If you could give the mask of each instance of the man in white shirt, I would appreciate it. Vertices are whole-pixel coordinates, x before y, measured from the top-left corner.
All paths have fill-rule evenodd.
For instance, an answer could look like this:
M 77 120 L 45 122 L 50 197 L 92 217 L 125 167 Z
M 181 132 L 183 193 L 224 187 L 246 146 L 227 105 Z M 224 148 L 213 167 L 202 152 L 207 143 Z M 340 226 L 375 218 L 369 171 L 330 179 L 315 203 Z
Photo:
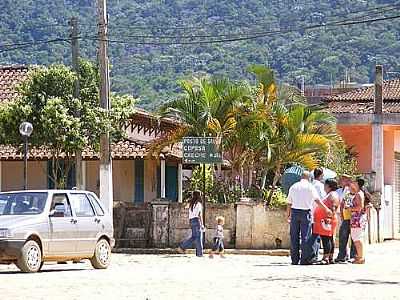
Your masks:
M 310 174 L 308 171 L 304 171 L 301 180 L 293 185 L 289 190 L 288 199 L 288 206 L 287 211 L 290 222 L 291 253 L 292 264 L 296 266 L 299 262 L 304 264 L 308 263 L 306 261 L 301 259 L 300 254 L 300 245 L 304 254 L 306 251 L 306 243 L 311 234 L 312 222 L 311 212 L 315 203 L 326 211 L 329 216 L 333 212 L 323 204 L 315 188 L 310 182 Z M 301 240 L 301 246 L 300 243 L 300 238 Z

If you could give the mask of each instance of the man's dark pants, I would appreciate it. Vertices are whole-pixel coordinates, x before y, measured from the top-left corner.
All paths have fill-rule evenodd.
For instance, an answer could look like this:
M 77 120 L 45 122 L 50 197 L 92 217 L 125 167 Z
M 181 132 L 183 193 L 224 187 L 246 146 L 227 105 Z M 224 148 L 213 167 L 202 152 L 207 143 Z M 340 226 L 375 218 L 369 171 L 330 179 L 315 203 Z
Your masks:
M 350 220 L 343 220 L 339 230 L 339 251 L 337 259 L 340 260 L 345 260 L 348 258 L 347 247 L 351 229 Z M 354 258 L 356 253 L 354 245 L 353 241 L 352 243 L 351 241 L 350 258 Z
M 312 225 L 311 218 L 311 211 L 307 210 L 291 209 L 290 233 L 291 243 L 291 256 L 292 264 L 298 264 L 300 260 L 300 247 L 303 253 L 307 252 L 306 251 L 306 243 L 309 238 L 311 234 L 311 229 Z M 299 243 L 301 238 L 301 244 Z

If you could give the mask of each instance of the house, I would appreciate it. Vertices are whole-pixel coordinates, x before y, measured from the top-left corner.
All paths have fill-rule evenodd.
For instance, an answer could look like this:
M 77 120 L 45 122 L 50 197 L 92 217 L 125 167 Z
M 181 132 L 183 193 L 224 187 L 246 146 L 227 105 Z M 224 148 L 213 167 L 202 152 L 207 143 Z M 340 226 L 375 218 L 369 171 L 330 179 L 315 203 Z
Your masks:
M 353 146 L 358 155 L 357 159 L 359 171 L 370 178 L 372 191 L 374 191 L 380 205 L 379 218 L 379 231 L 382 239 L 400 238 L 400 78 L 383 82 L 383 71 L 382 66 L 376 66 L 375 82 L 373 86 L 361 88 L 329 97 L 325 100 L 328 111 L 337 117 L 337 127 L 345 142 L 349 146 Z
M 160 119 L 145 111 L 137 109 L 135 113 L 124 125 L 128 139 L 112 144 L 111 148 L 113 163 L 113 183 L 114 201 L 120 201 L 138 203 L 149 202 L 156 198 L 164 198 L 174 201 L 182 201 L 182 156 L 181 149 L 177 146 L 169 147 L 158 157 L 149 157 L 148 152 L 148 146 L 151 141 L 163 135 L 177 126 L 176 122 L 168 118 Z M 8 145 L 0 145 L 0 191 L 18 190 L 23 188 L 23 154 L 17 149 Z M 46 149 L 31 149 L 29 153 L 28 170 L 28 189 L 45 189 L 53 187 L 48 175 L 51 155 Z M 0 71 L 0 103 L 11 101 L 18 95 L 14 88 L 27 77 L 28 70 L 27 66 L 1 66 Z M 99 193 L 99 155 L 87 148 L 83 153 L 83 180 L 85 189 Z M 69 187 L 74 186 L 75 176 L 71 175 L 68 183 Z

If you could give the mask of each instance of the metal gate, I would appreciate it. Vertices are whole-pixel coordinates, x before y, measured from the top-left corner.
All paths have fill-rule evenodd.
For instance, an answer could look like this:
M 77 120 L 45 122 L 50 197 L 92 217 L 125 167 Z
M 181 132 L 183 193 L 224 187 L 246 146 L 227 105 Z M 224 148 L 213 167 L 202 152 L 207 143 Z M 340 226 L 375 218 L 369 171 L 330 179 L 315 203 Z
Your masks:
M 393 228 L 394 238 L 400 238 L 400 154 L 396 152 L 395 159 L 395 184 L 393 202 Z

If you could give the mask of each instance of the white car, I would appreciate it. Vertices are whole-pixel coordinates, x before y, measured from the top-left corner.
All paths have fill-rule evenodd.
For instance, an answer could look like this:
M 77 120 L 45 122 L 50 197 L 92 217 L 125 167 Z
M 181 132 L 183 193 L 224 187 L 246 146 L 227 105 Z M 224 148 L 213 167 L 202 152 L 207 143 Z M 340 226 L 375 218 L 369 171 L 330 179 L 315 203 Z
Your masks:
M 111 250 L 115 243 L 113 236 L 113 228 L 112 219 L 103 207 L 95 194 L 87 191 L 71 190 L 30 190 L 0 193 L 0 264 L 8 264 L 15 263 L 22 272 L 36 272 L 40 270 L 44 262 L 49 261 L 63 262 L 90 259 L 93 268 L 104 269 L 109 266 L 111 255 Z

